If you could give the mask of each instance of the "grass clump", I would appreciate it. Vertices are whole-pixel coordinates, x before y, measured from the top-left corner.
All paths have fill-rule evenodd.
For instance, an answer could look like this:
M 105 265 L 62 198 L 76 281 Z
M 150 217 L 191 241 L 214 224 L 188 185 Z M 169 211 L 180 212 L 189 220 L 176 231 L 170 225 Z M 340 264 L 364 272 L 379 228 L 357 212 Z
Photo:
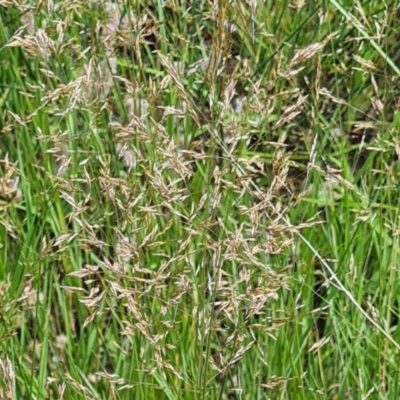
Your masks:
M 71 399 L 293 399 L 398 398 L 398 209 L 398 99 L 397 8 L 395 4 L 323 1 L 311 4 L 300 1 L 278 3 L 211 1 L 179 1 L 160 2 L 85 1 L 23 2 L 0 1 L 0 201 L 0 398 Z

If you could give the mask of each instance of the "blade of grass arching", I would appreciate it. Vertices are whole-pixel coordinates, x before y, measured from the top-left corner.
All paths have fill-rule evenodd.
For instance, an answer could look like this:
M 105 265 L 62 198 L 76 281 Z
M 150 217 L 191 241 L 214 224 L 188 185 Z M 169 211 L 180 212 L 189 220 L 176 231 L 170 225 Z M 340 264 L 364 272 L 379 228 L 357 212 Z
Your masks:
M 329 0 L 332 5 L 357 29 L 365 39 L 367 39 L 370 43 L 384 59 L 397 75 L 400 77 L 400 70 L 393 61 L 379 45 L 367 32 L 360 23 L 352 14 L 347 11 L 340 5 L 338 1 L 334 0 Z
M 379 272 L 384 271 L 379 276 L 379 290 L 373 289 L 374 294 L 371 300 L 371 304 L 380 304 L 384 311 L 376 310 L 381 316 L 386 315 L 388 307 L 383 306 L 380 296 L 384 295 L 387 284 L 387 271 L 391 270 L 387 252 L 394 253 L 387 247 L 392 248 L 392 239 L 384 227 L 386 225 L 379 211 L 383 209 L 382 205 L 376 204 L 377 209 L 366 221 L 360 220 L 351 224 L 351 220 L 355 218 L 354 212 L 359 212 L 372 209 L 368 196 L 361 196 L 357 204 L 357 198 L 352 198 L 351 192 L 347 192 L 348 199 L 341 202 L 346 211 L 352 208 L 352 213 L 343 213 L 336 207 L 335 213 L 328 214 L 327 223 L 329 227 L 335 226 L 329 231 L 339 236 L 336 242 L 341 245 L 341 250 L 338 245 L 333 245 L 333 251 L 337 251 L 336 259 L 340 260 L 339 265 L 346 264 L 345 269 L 350 265 L 353 272 L 345 272 L 341 275 L 345 276 L 344 286 L 350 288 L 355 298 L 359 303 L 365 300 L 368 293 L 365 283 L 365 275 L 369 266 L 372 249 L 375 246 L 377 254 L 380 254 L 379 261 Z M 339 311 L 348 308 L 345 304 L 331 311 L 331 316 L 340 315 L 336 336 L 344 338 L 342 326 L 347 320 L 357 332 L 355 338 L 365 335 L 364 342 L 368 347 L 362 346 L 366 352 L 355 354 L 352 361 L 353 365 L 357 365 L 359 359 L 365 358 L 373 351 L 379 354 L 389 354 L 382 350 L 383 343 L 377 350 L 374 339 L 364 333 L 361 326 L 366 324 L 356 315 L 346 314 Z M 349 342 L 346 351 L 350 356 L 353 352 L 353 343 Z M 394 204 L 391 200 L 384 202 L 381 196 L 375 201 Z M 390 356 L 383 356 L 383 363 L 390 362 Z M 388 340 L 382 340 L 385 347 L 389 345 Z M 348 337 L 354 336 L 350 330 Z M 316 249 L 318 245 L 311 241 Z M 357 282 L 352 278 L 357 276 Z M 379 370 L 375 374 L 382 374 Z M 348 239 L 341 239 L 343 236 Z
M 329 273 L 329 274 L 332 279 L 336 284 L 340 290 L 344 292 L 346 296 L 350 301 L 363 316 L 387 339 L 394 345 L 396 349 L 400 350 L 400 344 L 398 343 L 367 313 L 357 301 L 354 297 L 352 293 L 344 286 L 328 263 L 324 259 L 309 241 L 299 232 L 297 234 L 306 245 Z

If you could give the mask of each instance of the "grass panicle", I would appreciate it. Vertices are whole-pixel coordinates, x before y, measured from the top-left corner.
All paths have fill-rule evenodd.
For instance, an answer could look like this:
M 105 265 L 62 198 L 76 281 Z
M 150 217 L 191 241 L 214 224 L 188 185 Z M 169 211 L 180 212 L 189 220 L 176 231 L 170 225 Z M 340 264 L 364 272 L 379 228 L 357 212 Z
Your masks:
M 334 1 L 285 1 L 274 4 L 263 1 L 90 1 L 78 0 L 37 2 L 0 0 L 0 398 L 9 399 L 296 399 L 399 399 L 399 228 L 399 97 L 398 8 L 395 3 Z

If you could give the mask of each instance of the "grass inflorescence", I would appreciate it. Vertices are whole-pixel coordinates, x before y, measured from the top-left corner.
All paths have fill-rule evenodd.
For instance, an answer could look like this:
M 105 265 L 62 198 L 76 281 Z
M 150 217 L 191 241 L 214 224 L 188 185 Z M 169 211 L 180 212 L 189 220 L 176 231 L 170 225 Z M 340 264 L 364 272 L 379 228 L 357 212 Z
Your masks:
M 399 399 L 399 216 L 398 159 L 400 155 L 398 4 L 373 1 L 227 1 L 100 1 L 80 0 L 32 2 L 0 0 L 0 399 L 68 399 Z

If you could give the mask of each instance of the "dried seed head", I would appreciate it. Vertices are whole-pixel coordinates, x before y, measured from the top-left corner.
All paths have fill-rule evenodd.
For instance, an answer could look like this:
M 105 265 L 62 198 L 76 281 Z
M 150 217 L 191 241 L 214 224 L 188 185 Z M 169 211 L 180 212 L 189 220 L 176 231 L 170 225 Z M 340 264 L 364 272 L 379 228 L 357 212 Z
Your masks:
M 22 15 L 20 19 L 25 28 L 30 35 L 34 35 L 35 31 L 35 25 L 34 16 L 32 12 L 30 10 Z
M 133 98 L 130 95 L 125 97 L 124 103 L 125 109 L 127 113 L 128 118 L 131 119 L 135 117 L 139 117 L 139 118 L 147 115 L 148 113 L 148 105 L 149 107 L 147 100 L 139 98 Z
M 19 178 L 20 177 L 10 178 L 4 177 L 6 178 L 0 178 L 0 200 L 7 202 L 16 201 L 20 201 L 22 197 L 22 191 L 18 188 Z
M 15 399 L 14 393 L 15 383 L 15 376 L 13 366 L 8 356 L 5 360 L 0 359 L 0 399 L 11 400 Z
M 110 92 L 114 85 L 114 76 L 117 72 L 117 58 L 113 56 L 110 56 L 100 62 L 94 70 L 93 65 L 92 59 L 87 66 L 86 64 L 85 82 L 86 94 L 89 101 L 93 101 L 97 100 L 104 101 L 107 99 Z
M 120 23 L 121 15 L 119 5 L 108 0 L 105 5 L 107 16 L 107 20 L 106 24 L 101 28 L 103 28 L 102 33 L 102 39 L 104 43 L 107 50 L 109 51 L 113 49 L 118 34 L 118 30 Z
M 118 155 L 120 159 L 122 159 L 125 164 L 128 168 L 129 171 L 135 167 L 136 166 L 137 158 L 135 152 L 129 147 L 127 143 L 118 142 L 116 145 L 116 150 Z

